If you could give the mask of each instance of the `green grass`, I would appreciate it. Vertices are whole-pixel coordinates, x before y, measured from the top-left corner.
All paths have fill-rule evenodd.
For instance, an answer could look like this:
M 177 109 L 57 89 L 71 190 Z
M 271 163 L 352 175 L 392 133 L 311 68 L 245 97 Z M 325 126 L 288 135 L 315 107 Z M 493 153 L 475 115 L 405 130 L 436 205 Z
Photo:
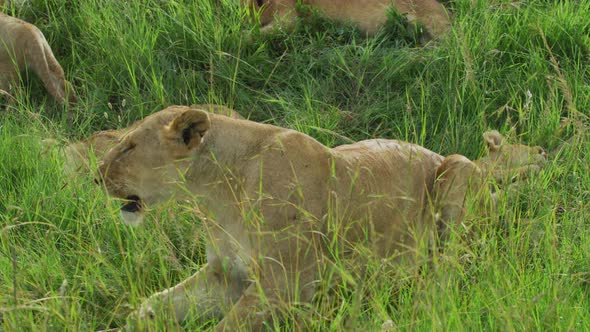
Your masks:
M 122 326 L 127 314 L 150 294 L 170 286 L 191 275 L 203 262 L 203 235 L 190 206 L 156 208 L 141 228 L 134 229 L 121 224 L 115 207 L 88 178 L 63 179 L 62 161 L 56 152 L 43 153 L 41 137 L 77 139 L 99 129 L 121 127 L 172 104 L 217 103 L 230 106 L 251 119 L 297 129 L 330 146 L 363 139 L 381 137 L 407 140 L 444 154 L 461 153 L 474 160 L 484 152 L 481 134 L 488 128 L 512 134 L 512 140 L 543 146 L 552 152 L 550 161 L 539 177 L 501 199 L 502 212 L 485 219 L 469 208 L 468 219 L 478 231 L 468 240 L 457 235 L 421 274 L 398 279 L 370 265 L 363 288 L 338 289 L 340 301 L 317 304 L 319 309 L 304 313 L 312 318 L 312 330 L 340 330 L 344 327 L 376 330 L 390 318 L 400 330 L 590 330 L 590 225 L 590 164 L 588 135 L 590 100 L 590 1 L 445 1 L 455 14 L 452 32 L 435 46 L 422 48 L 395 21 L 380 35 L 367 39 L 352 28 L 312 17 L 293 32 L 258 37 L 233 0 L 174 1 L 36 0 L 10 13 L 34 23 L 43 31 L 82 101 L 69 116 L 50 98 L 32 74 L 0 117 L 0 331 L 92 331 Z M 207 322 L 190 321 L 183 327 L 188 331 L 208 327 Z M 246 43 L 243 32 L 253 30 L 254 42 Z

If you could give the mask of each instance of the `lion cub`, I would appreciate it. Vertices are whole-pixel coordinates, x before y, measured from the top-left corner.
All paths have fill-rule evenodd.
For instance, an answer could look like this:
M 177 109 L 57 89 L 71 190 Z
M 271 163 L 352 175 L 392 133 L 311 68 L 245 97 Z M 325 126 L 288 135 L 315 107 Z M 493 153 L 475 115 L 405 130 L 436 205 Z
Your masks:
M 444 34 L 451 27 L 450 15 L 442 4 L 434 0 L 302 0 L 301 4 L 317 9 L 328 18 L 340 21 L 351 22 L 368 35 L 373 35 L 387 22 L 387 10 L 392 7 L 400 14 L 405 15 L 410 24 L 420 23 L 424 26 L 429 37 L 435 39 Z M 251 10 L 260 12 L 260 22 L 263 31 L 272 30 L 277 23 L 286 28 L 291 28 L 297 17 L 302 15 L 297 6 L 299 0 L 240 0 L 243 4 L 247 5 Z
M 29 68 L 40 78 L 51 95 L 61 104 L 69 103 L 71 105 L 75 103 L 77 99 L 73 89 L 69 82 L 65 80 L 64 71 L 54 56 L 50 47 L 41 31 L 35 26 L 17 18 L 0 13 L 0 89 L 7 93 L 11 85 L 18 81 L 20 71 L 27 67 Z
M 547 154 L 544 149 L 538 146 L 531 147 L 520 144 L 510 144 L 506 143 L 506 139 L 497 130 L 492 130 L 484 133 L 483 137 L 487 147 L 488 155 L 474 162 L 481 168 L 483 172 L 493 177 L 495 181 L 499 184 L 514 182 L 525 179 L 530 175 L 538 173 L 540 171 L 542 163 L 547 160 Z

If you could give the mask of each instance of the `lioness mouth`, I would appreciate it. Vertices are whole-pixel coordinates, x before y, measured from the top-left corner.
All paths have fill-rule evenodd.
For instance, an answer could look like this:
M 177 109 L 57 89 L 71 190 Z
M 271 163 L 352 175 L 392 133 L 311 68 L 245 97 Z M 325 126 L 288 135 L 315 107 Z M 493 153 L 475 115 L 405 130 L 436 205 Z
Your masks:
M 133 213 L 140 211 L 142 206 L 141 205 L 141 201 L 139 197 L 135 195 L 131 195 L 125 199 L 129 202 L 124 203 L 121 209 L 123 211 Z

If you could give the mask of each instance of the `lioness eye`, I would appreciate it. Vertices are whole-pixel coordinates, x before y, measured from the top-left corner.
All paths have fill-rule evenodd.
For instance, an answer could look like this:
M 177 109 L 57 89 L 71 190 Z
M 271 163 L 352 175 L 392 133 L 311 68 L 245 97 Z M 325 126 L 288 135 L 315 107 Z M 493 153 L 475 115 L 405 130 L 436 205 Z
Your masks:
M 127 153 L 129 152 L 135 148 L 137 144 L 131 143 L 120 153 L 123 154 Z
M 262 6 L 264 2 L 264 0 L 256 0 L 257 5 L 260 7 L 262 7 Z

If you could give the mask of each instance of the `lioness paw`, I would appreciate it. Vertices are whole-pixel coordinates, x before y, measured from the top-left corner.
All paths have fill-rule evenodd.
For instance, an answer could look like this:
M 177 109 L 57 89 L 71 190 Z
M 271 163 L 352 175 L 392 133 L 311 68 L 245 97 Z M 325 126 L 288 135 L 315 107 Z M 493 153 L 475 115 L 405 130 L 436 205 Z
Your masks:
M 139 309 L 131 313 L 127 318 L 127 324 L 123 330 L 128 332 L 135 331 L 154 331 L 158 330 L 156 320 L 157 316 L 156 314 L 158 306 L 156 301 L 149 299 L 142 303 Z
M 145 304 L 147 305 L 143 305 L 140 309 L 138 314 L 138 318 L 142 320 L 148 320 L 153 321 L 155 318 L 155 313 L 153 308 L 150 303 Z

